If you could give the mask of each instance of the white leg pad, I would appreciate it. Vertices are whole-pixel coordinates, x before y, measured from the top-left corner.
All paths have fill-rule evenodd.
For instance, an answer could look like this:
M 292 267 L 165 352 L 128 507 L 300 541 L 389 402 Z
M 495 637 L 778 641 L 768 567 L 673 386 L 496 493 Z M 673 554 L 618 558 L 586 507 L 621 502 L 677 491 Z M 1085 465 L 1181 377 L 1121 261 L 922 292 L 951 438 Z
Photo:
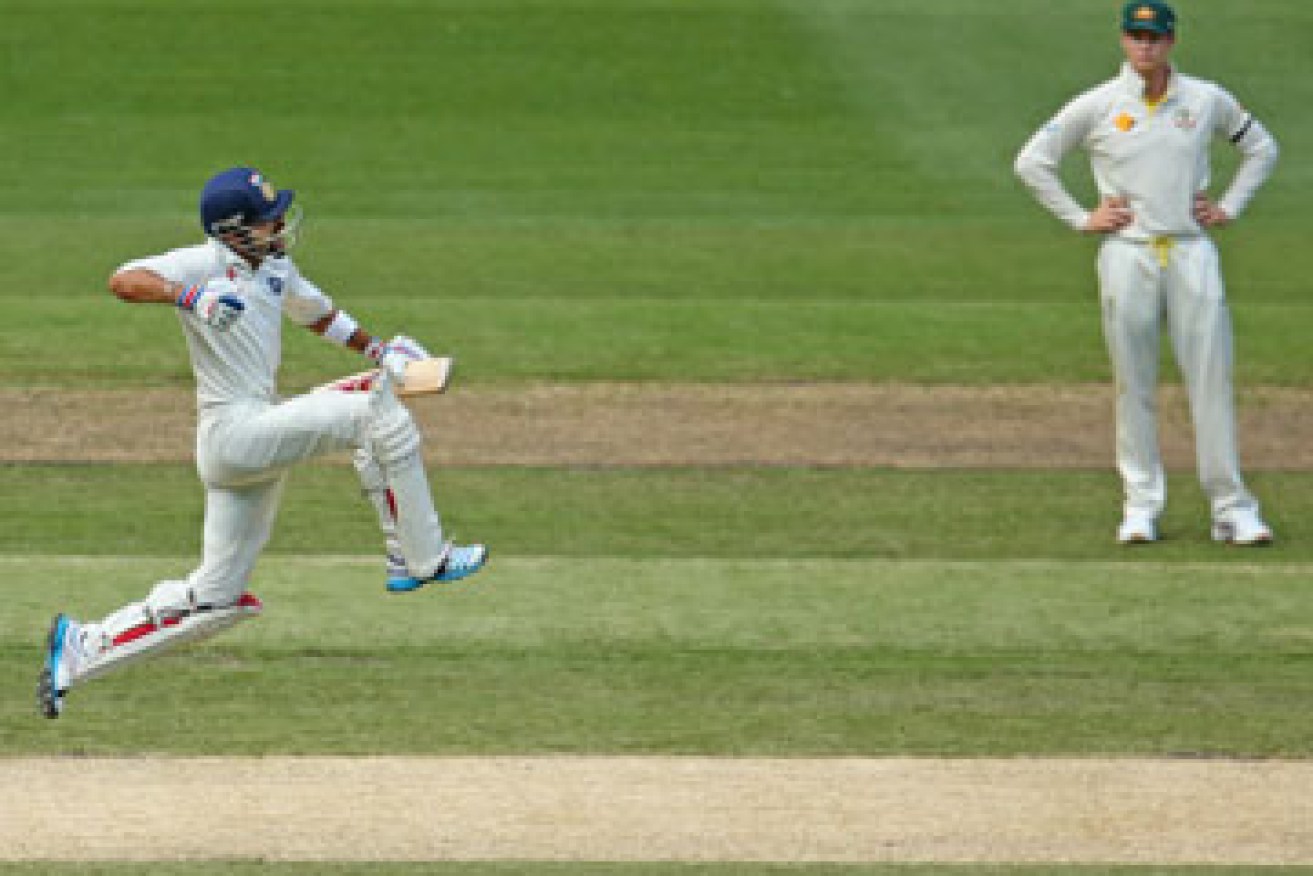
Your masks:
M 357 469 L 368 492 L 375 466 L 381 471 L 386 487 L 385 498 L 390 498 L 387 516 L 394 527 L 395 540 L 410 572 L 420 578 L 431 576 L 444 563 L 448 549 L 439 516 L 434 505 L 421 453 L 421 435 L 408 410 L 395 397 L 391 383 L 384 370 L 372 391 L 371 446 L 365 449 L 374 464 L 361 467 L 361 458 L 357 456 Z M 376 503 L 384 533 L 388 536 L 383 509 Z
M 157 586 L 147 600 L 124 608 L 109 617 L 101 624 L 89 629 L 83 643 L 84 658 L 71 681 L 78 683 L 97 677 L 134 661 L 183 644 L 202 640 L 229 628 L 240 621 L 261 614 L 263 607 L 259 599 L 249 592 L 241 594 L 235 602 L 225 605 L 196 604 L 191 598 L 191 591 L 186 582 L 166 581 Z
M 410 572 L 421 579 L 431 576 L 443 565 L 449 546 L 445 540 L 439 516 L 434 506 L 426 473 L 420 456 L 416 454 L 388 465 L 387 473 L 396 506 L 396 539 Z
M 409 410 L 396 398 L 391 381 L 382 375 L 373 388 L 370 397 L 371 420 L 369 426 L 369 435 L 373 454 L 386 472 L 392 462 L 419 453 L 422 441 L 420 433 Z
M 353 462 L 361 482 L 363 494 L 373 507 L 378 517 L 380 528 L 386 539 L 394 539 L 396 531 L 395 512 L 395 503 L 390 491 L 384 471 L 372 453 L 366 449 L 359 449 L 354 453 Z

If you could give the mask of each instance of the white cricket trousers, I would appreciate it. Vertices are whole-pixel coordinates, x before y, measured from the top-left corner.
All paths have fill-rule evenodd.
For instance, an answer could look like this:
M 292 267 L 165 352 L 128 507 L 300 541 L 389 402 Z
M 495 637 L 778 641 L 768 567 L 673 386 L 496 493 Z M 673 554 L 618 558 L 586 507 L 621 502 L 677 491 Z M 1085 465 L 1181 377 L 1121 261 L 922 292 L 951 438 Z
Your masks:
M 409 413 L 383 381 L 371 391 L 320 390 L 279 403 L 254 400 L 231 403 L 202 411 L 197 430 L 197 469 L 206 489 L 202 560 L 185 580 L 160 581 L 144 600 L 125 606 L 98 623 L 87 624 L 84 645 L 92 649 L 89 656 L 106 664 L 113 661 L 111 646 L 149 622 L 161 631 L 156 649 L 172 645 L 169 628 L 160 625 L 160 618 L 187 617 L 197 606 L 230 607 L 242 596 L 259 556 L 270 537 L 288 469 L 296 463 L 334 451 L 361 447 L 374 455 L 396 502 L 396 536 L 410 571 L 424 578 L 441 565 L 447 549 L 420 455 L 420 435 Z
M 1102 244 L 1098 258 L 1103 330 L 1116 381 L 1116 455 L 1125 491 L 1125 512 L 1158 517 L 1166 501 L 1166 485 L 1159 447 L 1157 421 L 1157 386 L 1162 322 L 1165 318 L 1174 353 L 1187 393 L 1194 428 L 1198 475 L 1215 517 L 1236 508 L 1257 506 L 1244 484 L 1238 458 L 1232 375 L 1233 333 L 1217 251 L 1210 238 L 1198 236 L 1141 243 L 1108 236 Z

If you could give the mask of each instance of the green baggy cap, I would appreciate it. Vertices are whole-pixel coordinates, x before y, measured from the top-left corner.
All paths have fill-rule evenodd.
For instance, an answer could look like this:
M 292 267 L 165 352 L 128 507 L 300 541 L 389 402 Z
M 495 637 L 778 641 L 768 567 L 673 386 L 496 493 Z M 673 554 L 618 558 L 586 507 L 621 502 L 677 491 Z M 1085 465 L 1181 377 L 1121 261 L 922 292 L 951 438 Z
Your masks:
M 1148 31 L 1163 35 L 1174 35 L 1176 16 L 1172 8 L 1166 3 L 1159 0 L 1131 0 L 1123 8 L 1121 29 L 1125 32 Z

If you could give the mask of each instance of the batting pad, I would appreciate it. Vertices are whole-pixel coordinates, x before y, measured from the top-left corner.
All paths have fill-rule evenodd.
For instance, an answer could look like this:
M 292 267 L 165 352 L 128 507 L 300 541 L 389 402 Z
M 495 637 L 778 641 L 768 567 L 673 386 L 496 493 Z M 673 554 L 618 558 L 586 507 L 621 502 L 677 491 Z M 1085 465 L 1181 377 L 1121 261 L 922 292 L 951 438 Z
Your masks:
M 116 635 L 110 643 L 80 667 L 74 680 L 79 683 L 92 679 L 134 661 L 183 644 L 200 641 L 225 630 L 242 620 L 259 615 L 263 609 L 261 601 L 252 593 L 244 592 L 234 604 L 222 607 L 199 605 L 185 612 L 159 618 L 157 622 L 147 620 Z

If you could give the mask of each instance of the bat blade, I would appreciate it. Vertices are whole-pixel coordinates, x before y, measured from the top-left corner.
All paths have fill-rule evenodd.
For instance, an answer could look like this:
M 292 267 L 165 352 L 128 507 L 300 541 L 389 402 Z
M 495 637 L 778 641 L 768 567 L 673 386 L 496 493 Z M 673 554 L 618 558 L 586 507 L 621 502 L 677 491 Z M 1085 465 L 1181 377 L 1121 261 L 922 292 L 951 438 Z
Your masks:
M 454 361 L 453 357 L 433 357 L 425 359 L 412 361 L 407 364 L 405 375 L 396 388 L 396 394 L 402 398 L 413 398 L 443 393 L 449 385 Z M 372 390 L 378 378 L 378 368 L 336 380 L 318 387 L 316 391 L 328 390 L 352 392 L 366 392 Z
M 397 392 L 399 396 L 404 398 L 428 395 L 444 392 L 449 385 L 453 363 L 453 357 L 432 357 L 410 362 L 407 366 L 403 380 Z

